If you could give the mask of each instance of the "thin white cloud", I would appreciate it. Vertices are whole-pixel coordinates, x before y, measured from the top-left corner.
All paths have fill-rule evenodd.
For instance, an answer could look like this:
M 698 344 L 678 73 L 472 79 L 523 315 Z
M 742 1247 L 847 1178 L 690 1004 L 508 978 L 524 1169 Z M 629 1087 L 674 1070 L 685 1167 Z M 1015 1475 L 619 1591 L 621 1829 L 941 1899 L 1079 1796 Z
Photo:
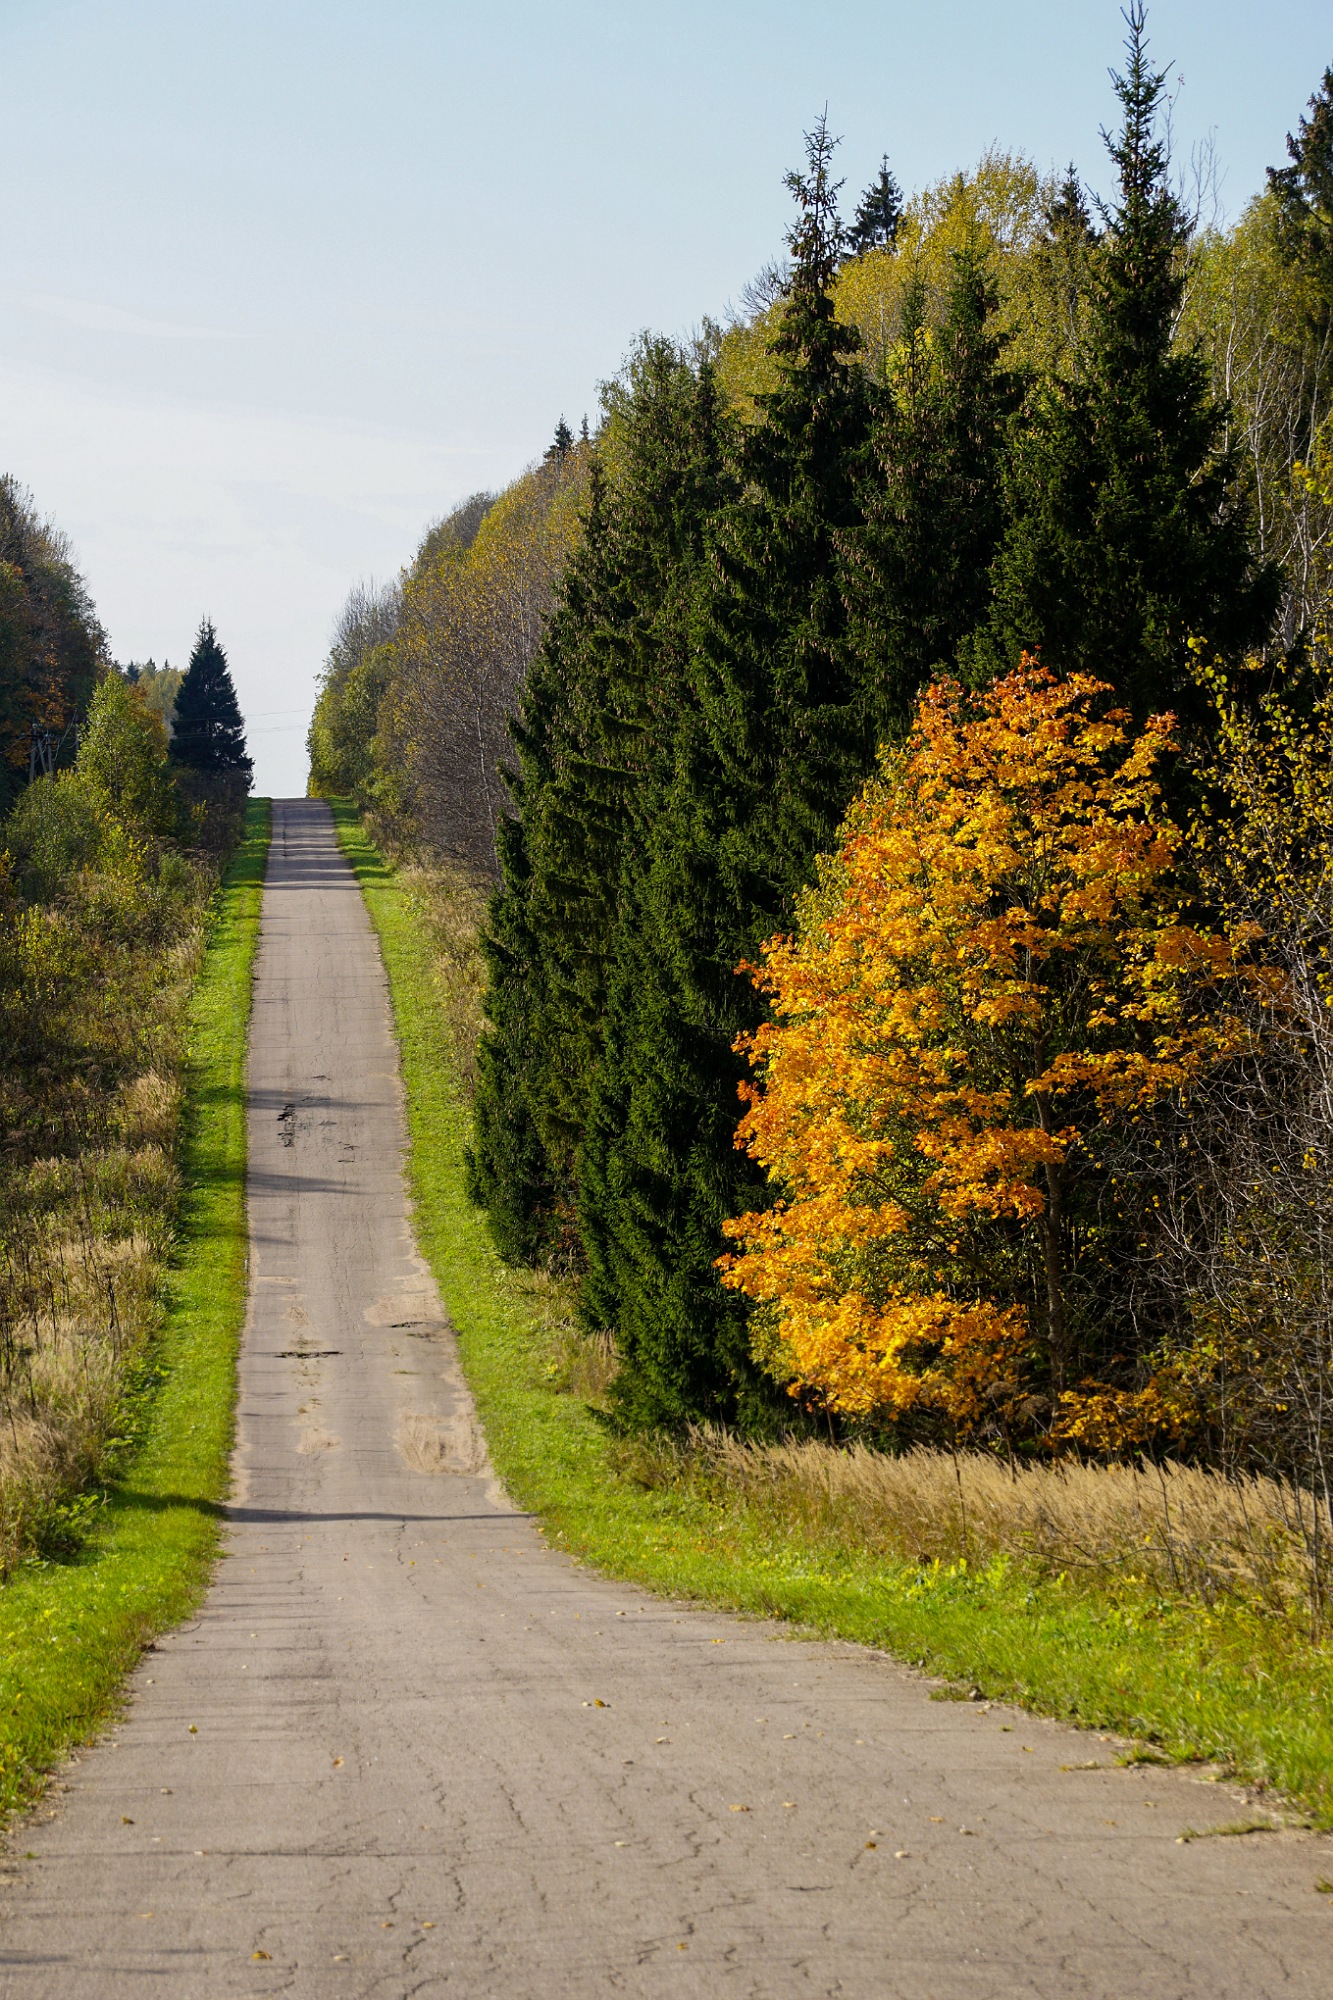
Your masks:
M 43 293 L 27 293 L 16 299 L 18 305 L 89 331 L 165 340 L 209 342 L 242 340 L 249 336 L 225 329 L 187 326 L 146 317 L 105 302 Z

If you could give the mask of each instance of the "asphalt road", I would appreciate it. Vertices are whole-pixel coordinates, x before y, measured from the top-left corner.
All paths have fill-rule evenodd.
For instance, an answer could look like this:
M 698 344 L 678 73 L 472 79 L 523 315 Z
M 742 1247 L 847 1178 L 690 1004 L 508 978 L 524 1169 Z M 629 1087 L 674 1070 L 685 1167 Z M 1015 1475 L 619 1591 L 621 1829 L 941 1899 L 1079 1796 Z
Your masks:
M 1333 1995 L 1333 1899 L 1314 1886 L 1333 1872 L 1330 1842 L 1296 1832 L 1177 1841 L 1253 1814 L 1232 1789 L 1154 1767 L 1115 1768 L 1116 1745 L 995 1707 L 929 1700 L 929 1685 L 880 1655 L 651 1598 L 572 1566 L 509 1504 L 489 1472 L 440 1302 L 412 1242 L 400 1171 L 404 1126 L 385 984 L 370 924 L 319 803 L 277 803 L 250 1060 L 252 1287 L 228 1553 L 200 1618 L 144 1657 L 122 1721 L 77 1761 L 8 1845 L 0 1929 L 0 1992 L 10 2000 L 223 2000 L 280 1993 L 310 2000 L 646 1995 L 883 2000 L 1246 2000 Z

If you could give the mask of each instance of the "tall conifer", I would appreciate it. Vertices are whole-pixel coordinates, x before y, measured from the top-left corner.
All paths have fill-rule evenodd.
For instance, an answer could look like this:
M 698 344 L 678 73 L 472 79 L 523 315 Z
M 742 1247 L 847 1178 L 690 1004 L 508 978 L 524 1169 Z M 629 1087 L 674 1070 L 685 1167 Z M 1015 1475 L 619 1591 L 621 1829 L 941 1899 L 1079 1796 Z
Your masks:
M 706 364 L 700 378 L 670 341 L 646 338 L 610 397 L 607 430 L 617 473 L 613 482 L 596 475 L 583 544 L 572 565 L 515 725 L 517 821 L 505 828 L 504 884 L 493 906 L 488 949 L 491 975 L 472 1178 L 506 1254 L 529 1261 L 539 1255 L 579 1257 L 572 1230 L 582 1139 L 601 1055 L 606 989 L 628 880 L 648 845 L 663 771 L 671 766 L 683 695 L 689 585 L 718 463 L 698 471 L 698 405 L 708 405 L 716 434 L 716 391 Z
M 1016 434 L 1009 489 L 1012 520 L 993 570 L 994 605 L 972 655 L 977 671 L 1006 670 L 1026 648 L 1057 673 L 1090 672 L 1115 682 L 1139 716 L 1170 707 L 1189 717 L 1197 704 L 1187 643 L 1196 634 L 1227 654 L 1263 640 L 1276 602 L 1275 580 L 1253 560 L 1235 464 L 1224 443 L 1224 411 L 1210 399 L 1204 358 L 1174 345 L 1185 279 L 1186 221 L 1169 185 L 1166 146 L 1154 133 L 1165 77 L 1149 66 L 1141 0 L 1129 8 L 1128 63 L 1115 85 L 1124 115 L 1123 131 L 1106 142 L 1119 174 L 1119 196 L 1091 268 L 1087 343 L 1076 375 L 1039 382 Z
M 244 725 L 225 653 L 219 642 L 211 619 L 205 618 L 201 623 L 183 681 L 176 698 L 171 745 L 172 761 L 209 775 L 244 774 L 248 780 L 253 760 L 247 755 Z
M 877 177 L 866 190 L 857 206 L 853 221 L 846 232 L 846 247 L 850 256 L 860 256 L 873 249 L 893 248 L 903 221 L 904 210 L 901 189 L 888 167 L 887 156 L 883 156 Z
M 869 418 L 864 378 L 854 363 L 858 337 L 835 319 L 831 289 L 843 241 L 831 171 L 833 143 L 822 123 L 807 140 L 807 173 L 788 176 L 798 207 L 784 308 L 772 344 L 780 378 L 738 451 L 739 492 L 716 515 L 703 568 L 691 661 L 692 702 L 683 710 L 670 786 L 661 798 L 649 867 L 631 888 L 609 1000 L 604 1063 L 585 1150 L 584 1235 L 596 1247 L 589 1311 L 615 1330 L 622 1363 L 619 1394 L 641 1421 L 732 1415 L 766 1399 L 750 1360 L 745 1317 L 716 1279 L 723 1218 L 759 1196 L 752 1167 L 733 1147 L 741 1066 L 732 1044 L 756 1019 L 756 996 L 736 965 L 790 915 L 818 852 L 831 846 L 840 817 L 872 754 L 872 738 L 841 586 L 840 536 L 859 524 L 854 472 Z
M 877 739 L 892 739 L 905 727 L 920 689 L 935 671 L 952 666 L 959 642 L 976 627 L 988 604 L 987 572 L 1003 529 L 1002 472 L 1008 424 L 1016 402 L 1015 379 L 1001 368 L 993 282 L 982 256 L 969 248 L 955 254 L 942 320 L 933 325 L 922 279 L 909 284 L 895 366 L 879 395 L 863 487 L 864 525 L 844 537 L 857 644 L 865 663 L 866 695 Z

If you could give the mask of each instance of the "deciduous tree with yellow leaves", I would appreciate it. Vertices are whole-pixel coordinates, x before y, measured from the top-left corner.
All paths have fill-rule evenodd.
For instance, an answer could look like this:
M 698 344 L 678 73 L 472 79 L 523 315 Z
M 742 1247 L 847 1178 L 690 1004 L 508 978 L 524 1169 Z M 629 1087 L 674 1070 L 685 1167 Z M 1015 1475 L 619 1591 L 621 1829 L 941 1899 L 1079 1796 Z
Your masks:
M 755 1329 L 765 1360 L 801 1395 L 852 1417 L 914 1418 L 956 1434 L 1042 1432 L 1100 1443 L 1144 1433 L 1159 1417 L 1153 1384 L 1099 1324 L 1095 1296 L 1127 1227 L 1099 1136 L 1189 1086 L 1239 1033 L 1226 1002 L 1238 965 L 1236 941 L 1188 921 L 1178 870 L 1181 831 L 1160 807 L 1158 773 L 1172 742 L 1169 715 L 1135 730 L 1105 684 L 1082 676 L 1059 683 L 1029 661 L 977 698 L 938 682 L 921 699 L 911 735 L 862 792 L 792 936 L 773 938 L 753 972 L 773 1015 L 745 1044 L 756 1073 L 737 1138 L 773 1180 L 774 1205 L 731 1221 L 724 1279 L 759 1303 Z

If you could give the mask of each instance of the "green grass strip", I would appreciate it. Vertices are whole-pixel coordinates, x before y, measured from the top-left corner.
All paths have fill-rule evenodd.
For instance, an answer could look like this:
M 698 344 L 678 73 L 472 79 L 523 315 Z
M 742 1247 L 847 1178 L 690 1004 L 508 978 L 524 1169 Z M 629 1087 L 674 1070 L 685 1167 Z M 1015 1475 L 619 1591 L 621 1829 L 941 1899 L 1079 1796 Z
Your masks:
M 211 911 L 206 958 L 192 1002 L 183 1166 L 186 1191 L 178 1256 L 167 1275 L 164 1326 L 153 1356 L 155 1386 L 144 1412 L 142 1441 L 109 1489 L 84 1544 L 69 1562 L 27 1565 L 0 1590 L 0 1813 L 30 1801 L 55 1763 L 112 1712 L 125 1675 L 148 1641 L 195 1610 L 202 1597 L 217 1547 L 233 1432 L 236 1359 L 246 1306 L 246 1044 L 270 817 L 268 801 L 255 799 L 247 808 L 245 831 Z
M 547 1339 L 517 1277 L 501 1264 L 463 1186 L 468 1115 L 452 1080 L 429 931 L 348 803 L 331 801 L 342 845 L 358 876 L 379 936 L 394 1005 L 408 1104 L 411 1179 L 418 1235 L 459 1334 L 463 1361 L 498 1469 L 516 1502 L 538 1514 L 550 1536 L 577 1557 L 652 1590 L 750 1613 L 788 1618 L 820 1633 L 882 1647 L 930 1672 L 1046 1714 L 1157 1744 L 1170 1759 L 1215 1759 L 1249 1781 L 1271 1785 L 1325 1825 L 1333 1825 L 1333 1656 L 1293 1628 L 1233 1601 L 1210 1608 L 1123 1586 L 1113 1590 L 1072 1579 L 1042 1578 L 1004 1559 L 977 1570 L 896 1561 L 776 1524 L 692 1485 L 647 1488 L 616 1470 L 614 1445 L 590 1409 L 553 1383 Z

